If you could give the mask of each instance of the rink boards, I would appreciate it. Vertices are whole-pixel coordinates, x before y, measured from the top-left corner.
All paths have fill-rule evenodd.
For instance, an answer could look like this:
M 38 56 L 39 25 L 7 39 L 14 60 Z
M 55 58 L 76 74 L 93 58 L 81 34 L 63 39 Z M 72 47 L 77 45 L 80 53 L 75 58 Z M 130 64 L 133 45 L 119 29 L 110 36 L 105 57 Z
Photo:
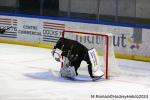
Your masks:
M 82 22 L 74 20 L 70 20 L 55 18 L 38 17 L 34 16 L 13 15 L 0 15 L 0 27 L 2 28 L 6 28 L 11 26 L 13 27 L 8 30 L 7 30 L 5 34 L 0 34 L 0 42 L 17 44 L 33 46 L 40 47 L 48 48 L 52 48 L 61 35 L 62 31 L 65 29 L 70 30 L 74 30 L 86 32 L 94 32 L 103 34 L 104 33 L 113 34 L 113 43 L 115 51 L 117 57 L 137 60 L 150 61 L 150 48 L 149 44 L 150 40 L 149 38 L 150 36 L 149 31 L 150 33 L 150 29 L 146 27 L 142 28 L 137 26 L 134 27 L 125 25 L 118 26 L 120 25 L 112 25 L 105 23 L 95 23 L 91 22 L 91 23 L 86 22 Z M 90 38 L 86 41 L 86 44 L 90 44 L 99 45 L 96 42 L 95 38 L 94 38 L 88 37 Z M 134 36 L 136 35 L 135 30 L 139 30 L 137 29 L 141 30 L 141 34 L 142 34 L 141 38 Z

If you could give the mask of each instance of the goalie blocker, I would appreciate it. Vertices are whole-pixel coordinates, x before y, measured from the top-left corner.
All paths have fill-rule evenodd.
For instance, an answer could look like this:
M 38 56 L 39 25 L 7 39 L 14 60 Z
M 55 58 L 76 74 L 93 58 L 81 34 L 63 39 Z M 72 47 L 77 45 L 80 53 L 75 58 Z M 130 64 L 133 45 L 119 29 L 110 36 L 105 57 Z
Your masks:
M 78 75 L 78 71 L 77 73 L 79 66 L 80 68 L 80 65 L 83 60 L 87 62 L 88 66 L 86 67 L 88 67 L 88 71 L 90 76 L 93 80 L 96 80 L 102 77 L 104 74 L 101 69 L 99 64 L 99 60 L 95 49 L 94 48 L 90 50 L 89 50 L 83 45 L 77 41 L 72 40 L 64 38 L 60 38 L 57 42 L 53 49 L 52 54 L 56 61 L 63 61 L 62 58 L 63 56 L 64 60 L 64 66 L 60 69 L 60 73 L 62 77 L 74 77 Z

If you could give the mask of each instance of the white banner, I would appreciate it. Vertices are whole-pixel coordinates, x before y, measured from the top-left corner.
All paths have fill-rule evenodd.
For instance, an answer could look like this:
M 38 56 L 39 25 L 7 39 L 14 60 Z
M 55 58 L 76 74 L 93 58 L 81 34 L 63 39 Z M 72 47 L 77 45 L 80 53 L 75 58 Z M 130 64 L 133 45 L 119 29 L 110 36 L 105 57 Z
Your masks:
M 18 23 L 18 39 L 21 41 L 32 42 L 36 43 L 40 43 L 42 34 L 42 24 L 40 20 L 39 19 L 29 18 L 19 18 Z

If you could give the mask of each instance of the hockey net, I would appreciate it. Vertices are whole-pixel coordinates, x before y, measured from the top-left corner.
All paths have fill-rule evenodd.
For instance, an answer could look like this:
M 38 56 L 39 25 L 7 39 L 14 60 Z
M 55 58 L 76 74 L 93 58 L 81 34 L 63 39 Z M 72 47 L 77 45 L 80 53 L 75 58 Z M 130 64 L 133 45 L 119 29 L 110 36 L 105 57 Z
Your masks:
M 112 41 L 113 37 L 112 34 L 102 33 L 86 32 L 74 31 L 68 30 L 64 30 L 62 34 L 62 37 L 78 41 L 79 42 L 85 46 L 89 49 L 95 48 L 98 54 L 100 62 L 100 66 L 105 74 L 105 78 L 107 79 L 112 76 L 112 77 L 114 76 L 118 76 L 120 72 L 120 68 L 119 70 L 118 65 L 116 61 L 113 47 L 113 39 Z M 79 70 L 85 71 L 85 67 L 82 67 L 82 65 L 87 65 L 85 64 L 81 64 L 81 66 Z M 87 72 L 87 69 L 86 70 Z

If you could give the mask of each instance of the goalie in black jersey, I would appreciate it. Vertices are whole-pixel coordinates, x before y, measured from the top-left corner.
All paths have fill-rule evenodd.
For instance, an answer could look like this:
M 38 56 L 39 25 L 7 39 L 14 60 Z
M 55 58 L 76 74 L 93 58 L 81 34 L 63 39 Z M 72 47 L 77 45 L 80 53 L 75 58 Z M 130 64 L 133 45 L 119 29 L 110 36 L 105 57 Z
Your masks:
M 102 77 L 104 74 L 101 70 L 99 65 L 98 64 L 96 60 L 96 57 L 94 53 L 93 52 L 96 49 L 94 49 L 90 50 L 93 51 L 91 53 L 89 49 L 88 51 L 88 48 L 87 48 L 83 45 L 77 41 L 69 39 L 64 38 L 60 38 L 57 42 L 52 52 L 53 56 L 54 57 L 56 61 L 61 61 L 62 56 L 63 56 L 65 60 L 64 63 L 64 68 L 63 66 L 60 70 L 60 73 L 62 77 L 74 77 L 78 75 L 78 71 L 77 73 L 79 66 L 80 68 L 80 65 L 83 60 L 87 62 L 88 66 L 86 67 L 88 67 L 88 71 L 90 76 L 93 80 L 96 80 Z M 94 67 L 97 67 L 95 71 L 94 68 Z M 93 60 L 90 59 L 95 59 L 94 63 Z M 96 66 L 97 65 L 99 66 Z

